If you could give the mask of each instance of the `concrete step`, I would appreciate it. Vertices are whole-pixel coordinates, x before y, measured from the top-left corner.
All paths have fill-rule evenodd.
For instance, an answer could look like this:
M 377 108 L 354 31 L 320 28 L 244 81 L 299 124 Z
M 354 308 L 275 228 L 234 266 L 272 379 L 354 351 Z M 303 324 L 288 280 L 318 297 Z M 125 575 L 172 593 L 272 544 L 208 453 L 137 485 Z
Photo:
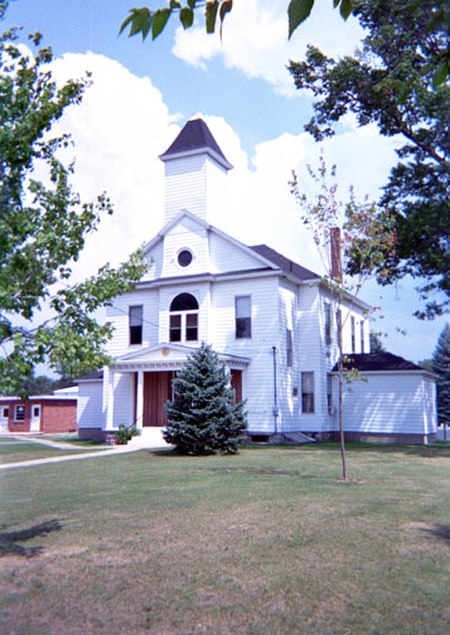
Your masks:
M 135 436 L 128 442 L 127 447 L 132 448 L 161 448 L 170 446 L 164 440 L 162 434 L 164 428 L 158 427 L 143 427 L 138 436 Z
M 311 443 L 316 441 L 315 439 L 301 432 L 288 432 L 286 433 L 282 433 L 282 442 L 292 443 L 297 444 Z

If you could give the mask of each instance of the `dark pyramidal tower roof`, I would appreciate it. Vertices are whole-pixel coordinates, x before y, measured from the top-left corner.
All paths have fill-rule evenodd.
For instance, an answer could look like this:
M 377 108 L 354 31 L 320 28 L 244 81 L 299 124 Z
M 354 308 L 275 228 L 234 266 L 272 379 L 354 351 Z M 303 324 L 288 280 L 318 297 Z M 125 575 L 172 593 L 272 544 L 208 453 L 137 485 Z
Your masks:
M 159 158 L 163 161 L 191 154 L 207 153 L 218 162 L 221 166 L 227 170 L 232 169 L 233 166 L 229 163 L 205 122 L 201 119 L 195 119 L 187 122 L 174 141 L 170 146 Z

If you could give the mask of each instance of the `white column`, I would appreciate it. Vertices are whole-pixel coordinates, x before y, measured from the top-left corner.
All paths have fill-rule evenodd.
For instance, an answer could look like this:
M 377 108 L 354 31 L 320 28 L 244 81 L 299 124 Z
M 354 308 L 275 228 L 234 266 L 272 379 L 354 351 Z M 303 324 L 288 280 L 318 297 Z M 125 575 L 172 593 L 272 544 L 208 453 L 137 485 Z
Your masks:
M 144 399 L 144 371 L 138 371 L 137 376 L 137 384 L 136 407 L 136 425 L 138 429 L 142 429 L 143 425 Z
M 113 430 L 114 408 L 114 371 L 111 369 L 109 369 L 108 384 L 108 399 L 107 403 L 106 424 L 106 430 Z

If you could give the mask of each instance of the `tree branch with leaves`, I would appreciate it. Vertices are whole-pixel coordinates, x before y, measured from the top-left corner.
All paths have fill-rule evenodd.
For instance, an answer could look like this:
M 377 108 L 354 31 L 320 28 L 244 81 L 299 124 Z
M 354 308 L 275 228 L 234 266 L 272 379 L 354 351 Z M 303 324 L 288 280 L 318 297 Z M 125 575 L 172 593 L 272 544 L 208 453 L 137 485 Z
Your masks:
M 379 204 L 389 217 L 395 216 L 398 244 L 395 253 L 382 264 L 379 270 L 379 281 L 384 284 L 393 282 L 406 274 L 425 279 L 419 290 L 426 306 L 415 313 L 420 317 L 431 317 L 445 313 L 450 305 L 450 207 L 448 197 L 450 185 L 450 167 L 448 133 L 450 122 L 450 89 L 448 84 L 438 82 L 434 90 L 430 90 L 434 69 L 431 59 L 447 51 L 447 31 L 444 23 L 438 23 L 431 32 L 428 27 L 436 12 L 436 2 L 430 0 L 414 3 L 409 0 L 393 3 L 388 0 L 361 0 L 355 2 L 354 15 L 367 32 L 361 53 L 336 60 L 325 55 L 315 47 L 309 46 L 305 61 L 291 62 L 289 68 L 297 88 L 310 90 L 315 98 L 314 115 L 305 128 L 319 141 L 334 134 L 336 124 L 349 113 L 355 116 L 359 126 L 375 123 L 383 136 L 403 139 L 404 145 L 397 150 L 398 162 L 392 169 Z
M 202 15 L 205 31 L 209 34 L 214 34 L 218 23 L 221 39 L 225 17 L 233 10 L 234 0 L 187 0 L 184 4 L 178 0 L 170 0 L 167 6 L 152 9 L 148 7 L 134 8 L 130 9 L 129 14 L 120 27 L 120 33 L 128 30 L 129 37 L 140 34 L 143 40 L 150 36 L 153 41 L 161 34 L 172 16 L 178 15 L 180 24 L 185 30 L 194 26 L 195 16 Z M 432 85 L 436 87 L 441 85 L 447 80 L 449 73 L 450 53 L 448 48 L 439 47 L 428 51 L 428 63 L 432 71 Z M 288 38 L 290 39 L 294 33 L 309 17 L 315 5 L 315 0 L 290 0 L 287 7 L 288 27 Z M 431 0 L 432 11 L 426 25 L 427 33 L 432 34 L 450 28 L 450 10 L 446 0 Z M 361 0 L 330 0 L 333 8 L 338 10 L 343 20 L 347 20 L 351 15 L 356 15 Z M 405 0 L 401 2 L 388 1 L 390 5 L 399 12 L 419 10 L 423 0 Z M 408 83 L 414 79 L 412 75 L 400 90 L 408 89 Z
M 51 136 L 52 128 L 68 108 L 79 104 L 90 82 L 89 77 L 69 81 L 58 89 L 48 68 L 53 59 L 50 48 L 40 48 L 41 37 L 38 33 L 30 39 L 36 50 L 34 55 L 17 46 L 18 29 L 13 29 L 0 35 L 0 393 L 24 393 L 27 381 L 37 364 L 46 363 L 59 374 L 74 377 L 100 367 L 108 361 L 104 346 L 111 334 L 111 324 L 99 324 L 92 316 L 96 310 L 110 303 L 114 297 L 132 288 L 148 266 L 140 249 L 116 270 L 107 265 L 83 283 L 71 283 L 73 264 L 78 258 L 85 244 L 86 237 L 97 229 L 101 218 L 112 213 L 112 206 L 106 194 L 100 194 L 95 202 L 84 203 L 70 185 L 75 165 L 65 166 L 59 158 L 59 152 L 70 144 L 68 135 Z M 51 311 L 51 317 L 36 327 L 36 317 L 44 307 Z M 0 20 L 6 15 L 7 3 L 0 3 Z M 39 181 L 35 175 L 43 173 L 44 177 Z

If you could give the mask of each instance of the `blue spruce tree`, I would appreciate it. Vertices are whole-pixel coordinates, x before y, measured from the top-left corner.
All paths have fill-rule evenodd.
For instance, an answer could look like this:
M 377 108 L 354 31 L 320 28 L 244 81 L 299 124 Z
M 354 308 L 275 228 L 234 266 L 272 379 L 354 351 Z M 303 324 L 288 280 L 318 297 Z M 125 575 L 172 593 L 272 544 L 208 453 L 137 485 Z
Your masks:
M 178 374 L 173 383 L 175 399 L 166 403 L 168 422 L 166 430 L 163 434 L 165 440 L 174 445 L 180 454 L 203 455 L 218 453 L 227 454 L 236 453 L 245 438 L 246 420 L 243 403 L 235 403 L 235 394 L 230 385 L 229 379 L 217 355 L 209 345 L 202 344 L 200 348 L 189 355 L 184 366 Z

